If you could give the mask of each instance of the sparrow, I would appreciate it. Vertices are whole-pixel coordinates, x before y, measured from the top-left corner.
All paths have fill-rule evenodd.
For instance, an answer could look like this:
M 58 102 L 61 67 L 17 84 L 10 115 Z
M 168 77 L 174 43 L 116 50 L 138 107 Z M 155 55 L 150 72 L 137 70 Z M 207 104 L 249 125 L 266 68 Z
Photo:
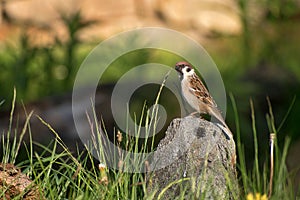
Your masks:
M 202 114 L 208 114 L 213 117 L 215 117 L 220 123 L 221 121 L 221 126 L 218 125 L 223 131 L 226 135 L 228 139 L 232 139 L 232 134 L 230 130 L 220 112 L 218 108 L 216 103 L 201 80 L 197 75 L 191 65 L 187 62 L 182 61 L 175 64 L 175 69 L 179 75 L 181 81 L 181 85 L 182 95 L 189 105 L 199 113 Z

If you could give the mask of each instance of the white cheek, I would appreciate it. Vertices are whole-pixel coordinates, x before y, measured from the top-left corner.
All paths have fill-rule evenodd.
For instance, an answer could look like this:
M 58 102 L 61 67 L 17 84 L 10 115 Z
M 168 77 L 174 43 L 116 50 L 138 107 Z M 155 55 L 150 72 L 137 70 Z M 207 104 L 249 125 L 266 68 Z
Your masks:
M 194 69 L 191 69 L 188 73 L 185 68 L 184 77 L 190 76 L 194 74 Z

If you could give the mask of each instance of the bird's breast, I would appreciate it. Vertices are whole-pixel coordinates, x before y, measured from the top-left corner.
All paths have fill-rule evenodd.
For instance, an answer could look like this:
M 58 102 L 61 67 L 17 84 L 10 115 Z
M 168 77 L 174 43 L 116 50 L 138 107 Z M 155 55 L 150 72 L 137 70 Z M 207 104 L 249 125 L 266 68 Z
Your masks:
M 199 108 L 199 100 L 195 95 L 190 89 L 189 84 L 187 80 L 183 79 L 181 84 L 182 90 L 182 94 L 187 103 L 194 109 L 198 111 L 200 111 Z

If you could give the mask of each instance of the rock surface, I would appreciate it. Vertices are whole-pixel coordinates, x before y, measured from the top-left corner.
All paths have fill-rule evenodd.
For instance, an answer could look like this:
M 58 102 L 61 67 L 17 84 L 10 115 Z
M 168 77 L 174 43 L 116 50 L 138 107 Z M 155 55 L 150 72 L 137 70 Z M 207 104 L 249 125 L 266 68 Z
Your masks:
M 0 163 L 0 199 L 14 199 L 18 197 L 17 199 L 21 198 L 25 200 L 32 200 L 45 199 L 41 194 L 41 189 L 40 191 L 34 183 L 24 174 L 21 173 L 20 169 L 19 169 L 15 166 L 12 164 L 6 164 Z
M 153 171 L 148 174 L 149 185 L 147 189 L 149 193 L 154 192 L 164 199 L 169 199 L 184 195 L 185 199 L 233 199 L 238 193 L 235 163 L 236 156 L 235 145 L 235 141 L 227 139 L 221 129 L 211 122 L 193 116 L 189 116 L 181 119 L 174 119 L 168 128 L 165 138 L 161 140 L 154 155 L 151 168 Z

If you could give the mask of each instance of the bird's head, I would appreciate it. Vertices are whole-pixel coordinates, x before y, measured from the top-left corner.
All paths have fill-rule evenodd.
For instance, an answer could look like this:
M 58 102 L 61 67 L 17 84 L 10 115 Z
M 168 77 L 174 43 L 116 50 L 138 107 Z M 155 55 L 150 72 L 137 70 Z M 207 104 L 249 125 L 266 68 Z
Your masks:
M 189 76 L 193 74 L 194 73 L 194 69 L 192 68 L 191 64 L 187 63 L 189 62 L 182 61 L 175 64 L 175 69 L 179 74 L 181 78 L 184 78 L 185 76 Z

